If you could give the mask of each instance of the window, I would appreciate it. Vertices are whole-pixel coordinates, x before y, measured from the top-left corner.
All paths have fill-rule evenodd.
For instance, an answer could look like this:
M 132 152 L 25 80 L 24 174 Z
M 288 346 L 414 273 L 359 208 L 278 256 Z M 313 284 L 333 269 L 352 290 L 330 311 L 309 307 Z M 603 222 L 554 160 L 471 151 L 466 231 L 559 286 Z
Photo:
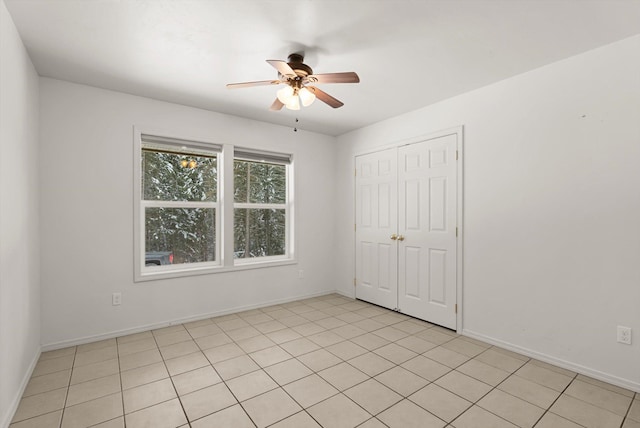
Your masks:
M 173 140 L 143 135 L 141 147 L 141 210 L 143 214 L 144 230 L 144 261 L 146 267 L 159 267 L 165 265 L 177 265 L 195 263 L 216 263 L 218 259 L 217 224 L 218 212 L 218 169 L 216 148 L 201 148 L 197 143 Z
M 136 258 L 135 279 L 140 280 L 187 275 L 261 266 L 268 264 L 293 263 L 291 184 L 290 180 L 291 160 L 290 155 L 267 152 L 157 136 L 136 132 L 136 198 L 140 201 L 136 206 Z M 230 180 L 223 177 L 226 170 L 233 174 Z M 225 193 L 234 197 L 224 199 Z M 228 167 L 224 167 L 226 158 Z
M 234 164 L 234 257 L 238 259 L 249 259 L 261 257 L 268 257 L 287 256 L 287 219 L 288 215 L 287 194 L 287 165 L 289 161 L 288 157 L 284 158 L 267 157 L 258 153 L 247 152 L 236 149 Z

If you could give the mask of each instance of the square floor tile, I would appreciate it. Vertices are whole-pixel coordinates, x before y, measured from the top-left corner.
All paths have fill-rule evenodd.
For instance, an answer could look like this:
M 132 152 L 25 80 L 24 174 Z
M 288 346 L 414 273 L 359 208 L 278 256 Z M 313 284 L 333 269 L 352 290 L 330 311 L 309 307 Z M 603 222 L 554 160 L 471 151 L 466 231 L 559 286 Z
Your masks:
M 477 356 L 487 350 L 486 348 L 472 343 L 467 341 L 460 337 L 458 337 L 442 345 L 442 349 L 443 348 L 453 351 L 471 358 Z M 519 363 L 522 365 L 522 362 Z
M 252 359 L 259 365 L 264 368 L 292 358 L 294 358 L 279 346 L 273 346 L 268 348 L 257 351 L 249 354 Z
M 236 342 L 245 339 L 261 335 L 260 331 L 255 328 L 251 326 L 242 327 L 242 328 L 226 331 L 226 334 Z
M 173 376 L 190 371 L 192 370 L 210 365 L 209 361 L 202 352 L 194 352 L 196 353 L 188 354 L 183 356 L 168 360 L 164 362 L 170 375 Z
M 24 392 L 23 397 L 27 397 L 33 395 L 58 389 L 68 387 L 71 374 L 71 370 L 65 370 L 45 375 L 33 377 L 29 380 L 28 384 Z
M 267 336 L 261 334 L 250 338 L 240 340 L 236 342 L 245 352 L 249 353 L 271 347 L 276 345 L 276 343 L 269 339 Z
M 401 364 L 402 367 L 430 381 L 434 381 L 452 370 L 451 368 L 420 355 L 419 355 Z
M 188 328 L 189 333 L 191 337 L 195 339 L 198 338 L 212 335 L 222 333 L 222 329 L 213 323 L 209 324 L 201 325 L 196 327 Z
M 126 371 L 121 372 L 122 388 L 124 390 L 163 379 L 169 377 L 169 374 L 163 362 L 159 362 L 154 364 Z
M 320 349 L 300 356 L 298 358 L 301 362 L 314 371 L 319 371 L 338 364 L 342 362 L 339 358 L 324 349 Z
M 150 350 L 125 356 L 119 358 L 120 370 L 129 370 L 135 368 L 140 367 L 162 361 L 162 357 L 158 349 Z M 78 368 L 74 368 L 75 371 Z
M 632 401 L 632 398 L 586 382 L 575 379 L 563 393 L 602 408 L 608 410 L 621 416 L 625 416 Z
M 412 335 L 413 336 L 408 336 L 395 342 L 397 344 L 405 348 L 417 353 L 421 354 L 430 350 L 438 346 L 437 345 Z
M 309 376 L 298 380 L 284 386 L 285 391 L 299 404 L 304 408 L 307 408 L 334 395 L 339 391 L 315 373 Z
M 367 380 L 370 377 L 346 362 L 344 362 L 320 371 L 317 374 L 339 390 L 343 391 Z
M 54 390 L 22 398 L 11 422 L 16 422 L 55 411 L 64 408 L 67 391 L 67 387 Z
M 442 388 L 435 384 L 430 384 L 410 396 L 409 399 L 431 413 L 447 422 L 450 422 L 471 407 L 472 403 Z
M 488 349 L 475 357 L 475 360 L 479 361 L 491 366 L 510 373 L 514 372 L 526 363 L 526 360 L 523 360 L 515 358 L 502 352 L 499 352 L 494 349 Z M 451 343 L 450 341 L 447 345 Z
M 186 417 L 178 399 L 173 399 L 141 410 L 127 415 L 125 417 L 127 428 L 175 428 L 187 423 Z
M 345 338 L 331 331 L 322 331 L 324 332 L 317 333 L 308 337 L 308 339 L 320 346 L 325 347 L 341 342 L 345 340 Z
M 264 334 L 276 344 L 281 344 L 292 341 L 303 337 L 294 330 L 289 328 L 280 329 L 278 330 Z
M 405 399 L 378 415 L 377 418 L 391 428 L 441 428 L 445 426 L 444 422 L 422 408 L 408 400 Z
M 573 378 L 564 374 L 540 366 L 532 362 L 529 362 L 520 368 L 515 374 L 519 376 L 539 384 L 555 390 L 561 393 L 571 382 Z
M 457 368 L 456 370 L 490 385 L 495 386 L 500 383 L 510 375 L 510 373 L 488 365 L 473 358 Z
M 201 389 L 192 393 L 180 396 L 180 400 L 190 421 L 193 421 L 238 403 L 237 401 L 224 383 L 220 383 L 215 385 Z
M 361 336 L 356 337 L 351 339 L 351 341 L 357 344 L 370 351 L 372 351 L 385 345 L 391 342 L 390 341 L 372 333 L 368 333 Z
M 280 345 L 282 348 L 294 357 L 311 352 L 321 348 L 317 345 L 306 338 L 294 339 L 296 340 L 289 341 Z
M 391 326 L 388 326 L 381 329 L 372 332 L 372 333 L 392 342 L 399 340 L 410 335 L 401 330 L 395 328 Z
M 42 361 L 55 358 L 66 356 L 75 355 L 77 347 L 73 346 L 71 347 L 63 348 L 55 350 L 50 351 L 42 352 L 38 361 Z
M 116 345 L 105 348 L 98 349 L 76 354 L 75 360 L 73 361 L 74 367 L 77 367 L 111 359 L 118 358 L 118 350 Z
M 120 374 L 116 374 L 69 386 L 69 389 L 66 400 L 66 405 L 70 406 L 119 392 L 121 390 L 120 379 Z
M 270 428 L 322 428 L 309 414 L 304 411 L 302 411 L 291 416 L 271 426 Z
M 152 338 L 154 337 L 151 331 L 145 331 L 143 332 L 131 334 L 125 336 L 121 336 L 116 339 L 118 345 L 126 343 L 144 339 Z
M 50 428 L 52 427 L 59 428 L 62 416 L 62 409 L 54 412 L 42 415 L 19 422 L 10 424 L 9 428 Z
M 53 373 L 58 371 L 67 370 L 71 369 L 74 363 L 75 354 L 72 354 L 48 359 L 44 359 L 39 360 L 35 367 L 33 372 L 32 377 Z
M 170 379 L 164 379 L 149 384 L 143 385 L 127 390 L 123 391 L 123 397 L 125 413 L 130 413 L 171 399 L 177 397 L 172 383 Z
M 120 369 L 120 366 L 117 358 L 73 368 L 70 385 L 73 385 L 84 382 L 119 373 Z
M 226 384 L 238 401 L 243 401 L 273 389 L 278 388 L 278 384 L 262 370 L 258 370 L 227 381 Z
M 582 426 L 570 421 L 555 414 L 550 412 L 547 412 L 536 425 L 536 428 L 582 428 Z
M 468 400 L 468 401 L 475 402 L 490 391 L 493 388 L 489 385 L 456 371 L 452 371 L 444 376 L 436 380 L 435 383 L 451 392 Z
M 122 398 L 122 393 L 115 394 L 90 401 L 75 406 L 65 407 L 62 422 L 62 428 L 82 428 L 90 426 L 116 418 L 123 415 Z
M 371 417 L 368 413 L 343 394 L 338 394 L 307 409 L 309 414 L 324 427 L 339 428 L 352 428 L 359 425 Z
M 213 364 L 239 356 L 246 355 L 244 351 L 234 343 L 231 343 L 223 345 L 217 347 L 205 350 L 204 353 L 208 360 Z
M 396 403 L 403 399 L 403 397 L 374 379 L 370 379 L 344 391 L 345 395 L 358 404 L 371 414 L 376 415 Z
M 348 360 L 368 352 L 368 350 L 350 341 L 347 340 L 327 347 L 325 348 L 330 352 L 343 360 Z
M 509 394 L 498 389 L 495 389 L 480 400 L 477 405 L 505 419 L 520 427 L 532 428 L 543 414 L 545 410 Z
M 477 406 L 473 406 L 450 424 L 456 428 L 485 428 L 489 427 L 494 428 L 517 428 L 517 426 L 483 409 Z
M 498 388 L 499 389 L 544 409 L 550 407 L 560 394 L 559 392 L 523 378 L 516 375 L 512 375 L 499 385 Z
M 264 370 L 278 383 L 282 386 L 311 374 L 312 372 L 309 368 L 296 359 L 291 359 L 265 368 Z
M 177 392 L 180 396 L 220 383 L 222 380 L 216 371 L 209 365 L 177 375 L 172 377 L 173 384 Z
M 213 365 L 218 373 L 224 380 L 228 380 L 254 371 L 261 368 L 247 355 L 243 355 L 231 359 L 222 361 Z
M 201 349 L 198 346 L 193 340 L 189 340 L 173 344 L 166 346 L 161 346 L 160 351 L 162 355 L 164 360 L 175 358 L 197 352 Z
M 592 405 L 581 400 L 576 399 L 563 393 L 549 410 L 558 415 L 584 426 L 588 428 L 616 428 L 620 426 L 623 419 L 622 417 L 604 409 Z
M 375 353 L 392 362 L 396 364 L 401 364 L 417 356 L 416 353 L 408 349 L 398 345 L 394 343 L 390 343 L 373 351 Z
M 300 406 L 288 395 L 281 389 L 279 388 L 250 399 L 242 403 L 243 407 L 257 426 L 261 428 L 265 427 L 282 420 L 302 410 Z
M 439 346 L 427 351 L 423 355 L 426 357 L 439 363 L 447 366 L 451 368 L 456 368 L 464 363 L 470 359 L 470 357 L 448 349 Z
M 122 343 L 118 343 L 118 355 L 121 357 L 132 354 L 153 349 L 157 349 L 158 347 L 154 338 L 152 337 L 147 338 L 135 341 Z
M 369 353 L 361 355 L 350 360 L 348 362 L 359 370 L 370 376 L 375 376 L 395 366 L 394 364 L 372 352 Z
M 157 336 L 155 339 L 156 342 L 159 347 L 163 347 L 174 344 L 187 341 L 191 341 L 193 339 L 187 330 L 182 330 L 176 332 Z
M 205 350 L 231 343 L 234 343 L 232 339 L 224 333 L 215 334 L 201 337 L 195 339 L 195 341 L 201 350 Z
M 191 423 L 191 428 L 210 428 L 215 427 L 226 428 L 224 427 L 233 428 L 255 428 L 254 424 L 240 405 L 235 405 L 219 411 L 210 415 L 197 420 Z

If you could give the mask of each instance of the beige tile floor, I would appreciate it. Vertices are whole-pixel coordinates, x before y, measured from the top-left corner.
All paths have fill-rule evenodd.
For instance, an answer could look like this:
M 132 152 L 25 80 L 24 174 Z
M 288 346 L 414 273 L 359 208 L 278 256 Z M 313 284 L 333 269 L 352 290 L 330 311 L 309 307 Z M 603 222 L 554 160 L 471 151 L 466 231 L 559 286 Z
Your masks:
M 380 427 L 403 428 L 420 427 L 490 428 L 515 427 L 562 428 L 640 428 L 640 395 L 633 392 L 458 335 L 446 329 L 381 308 L 334 294 L 155 330 L 43 353 L 34 371 L 10 428 L 62 427 L 149 428 L 178 427 L 371 428 Z

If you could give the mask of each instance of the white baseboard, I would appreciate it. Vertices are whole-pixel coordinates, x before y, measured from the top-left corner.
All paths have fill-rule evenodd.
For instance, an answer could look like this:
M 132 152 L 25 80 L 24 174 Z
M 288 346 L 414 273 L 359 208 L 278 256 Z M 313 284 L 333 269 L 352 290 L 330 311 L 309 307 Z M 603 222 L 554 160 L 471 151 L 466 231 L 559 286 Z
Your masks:
M 8 428 L 20 403 L 22 397 L 41 354 L 41 348 L 38 349 L 27 370 L 23 377 L 22 381 L 11 402 L 6 414 L 2 416 L 2 420 L 0 422 L 0 428 Z
M 482 341 L 526 356 L 566 369 L 627 389 L 640 393 L 640 383 L 629 380 L 574 363 L 546 354 L 516 345 L 478 333 L 463 328 L 462 335 Z
M 235 313 L 279 304 L 331 294 L 338 293 L 334 290 L 292 297 L 262 302 L 261 303 L 236 307 L 219 311 L 166 321 L 120 330 L 73 339 L 46 344 L 42 346 L 42 352 L 47 351 L 65 348 L 113 338 L 142 332 L 174 325 Z

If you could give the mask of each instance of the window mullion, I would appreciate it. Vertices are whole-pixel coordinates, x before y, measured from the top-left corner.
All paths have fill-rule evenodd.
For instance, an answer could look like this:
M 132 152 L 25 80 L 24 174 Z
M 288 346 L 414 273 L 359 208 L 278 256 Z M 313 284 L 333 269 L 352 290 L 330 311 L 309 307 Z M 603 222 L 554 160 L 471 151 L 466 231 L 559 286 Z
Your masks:
M 233 157 L 234 149 L 233 145 L 225 144 L 222 152 L 220 156 L 220 165 L 219 167 L 222 172 L 220 179 L 221 194 L 219 199 L 221 204 L 221 233 L 223 249 L 221 253 L 223 266 L 231 268 L 234 264 L 234 174 L 234 166 Z

